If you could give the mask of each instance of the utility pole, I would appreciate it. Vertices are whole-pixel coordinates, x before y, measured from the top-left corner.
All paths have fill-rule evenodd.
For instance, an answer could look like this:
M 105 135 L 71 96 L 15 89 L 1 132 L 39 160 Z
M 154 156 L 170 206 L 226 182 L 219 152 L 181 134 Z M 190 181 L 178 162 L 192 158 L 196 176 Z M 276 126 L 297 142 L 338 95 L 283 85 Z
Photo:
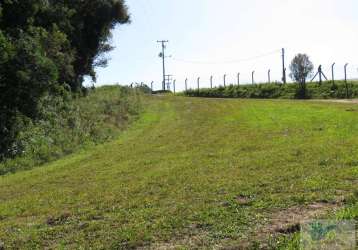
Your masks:
M 254 77 L 255 71 L 252 71 L 252 84 L 254 84 Z
M 213 76 L 211 76 L 210 79 L 210 87 L 212 90 L 213 86 Z
M 157 41 L 157 43 L 161 43 L 162 47 L 162 51 L 159 55 L 162 59 L 163 75 L 163 79 L 162 86 L 163 90 L 166 90 L 165 81 L 165 75 L 166 77 L 165 68 L 165 53 L 166 45 L 164 45 L 170 41 L 167 40 L 160 40 L 162 41 Z
M 240 71 L 237 75 L 237 83 L 239 87 L 240 84 Z
M 188 79 L 186 77 L 185 82 L 185 91 L 189 90 L 187 89 L 187 85 Z
M 285 85 L 287 81 L 286 80 L 286 74 L 285 59 L 285 50 L 286 49 L 282 48 L 282 68 L 283 66 L 282 71 L 283 76 L 282 74 L 282 80 Z
M 153 87 L 154 81 L 152 81 L 151 84 L 151 92 L 153 95 Z
M 333 63 L 331 67 L 332 76 L 332 80 L 333 86 L 335 84 L 335 80 L 334 69 L 335 63 Z
M 224 87 L 226 87 L 226 74 L 225 73 L 223 78 L 224 80 Z

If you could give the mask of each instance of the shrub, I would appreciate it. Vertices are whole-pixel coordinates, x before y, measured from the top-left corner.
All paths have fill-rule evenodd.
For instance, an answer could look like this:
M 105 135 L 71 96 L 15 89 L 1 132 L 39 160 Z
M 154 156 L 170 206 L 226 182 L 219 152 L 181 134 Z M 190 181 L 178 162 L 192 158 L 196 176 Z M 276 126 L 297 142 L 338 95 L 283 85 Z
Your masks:
M 227 98 L 262 98 L 273 99 L 277 98 L 288 99 L 297 99 L 302 98 L 301 93 L 296 92 L 301 89 L 300 86 L 292 83 L 288 84 L 270 83 L 262 84 L 248 85 L 220 87 L 211 89 L 190 90 L 183 92 L 183 95 L 191 97 L 204 97 Z M 328 80 L 320 85 L 317 83 L 308 83 L 306 87 L 305 98 L 325 99 L 338 98 L 358 98 L 358 82 L 352 82 L 348 83 L 348 95 L 347 97 L 346 84 L 342 81 L 338 81 L 334 84 Z

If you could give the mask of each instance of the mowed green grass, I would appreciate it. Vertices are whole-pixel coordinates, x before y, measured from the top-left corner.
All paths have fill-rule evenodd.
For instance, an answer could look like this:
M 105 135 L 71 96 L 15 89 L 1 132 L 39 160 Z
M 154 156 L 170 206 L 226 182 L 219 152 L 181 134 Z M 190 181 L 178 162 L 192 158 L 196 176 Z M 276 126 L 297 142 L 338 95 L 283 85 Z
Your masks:
M 355 197 L 358 184 L 358 105 L 301 101 L 291 101 L 204 99 L 165 96 L 146 98 L 146 109 L 139 120 L 117 140 L 77 154 L 33 170 L 0 177 L 0 239 L 8 249 L 90 249 L 167 248 L 175 246 L 180 249 L 234 246 L 250 240 L 250 236 L 274 211 L 283 210 L 288 207 L 322 201 L 335 201 L 338 196 Z M 352 203 L 340 214 L 340 218 L 357 218 L 358 208 Z M 245 197 L 250 201 L 243 206 L 236 197 Z

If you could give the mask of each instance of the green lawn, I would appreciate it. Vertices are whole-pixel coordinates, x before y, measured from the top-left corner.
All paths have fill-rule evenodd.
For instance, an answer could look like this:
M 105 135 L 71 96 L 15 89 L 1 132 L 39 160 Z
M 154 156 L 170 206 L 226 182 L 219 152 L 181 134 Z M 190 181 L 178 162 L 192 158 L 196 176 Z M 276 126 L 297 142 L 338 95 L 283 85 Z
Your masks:
M 270 228 L 270 219 L 295 207 L 309 208 L 309 204 L 327 204 L 327 208 L 344 209 L 328 216 L 358 219 L 357 193 L 358 183 L 358 104 L 323 103 L 310 101 L 206 99 L 165 96 L 146 97 L 146 111 L 136 123 L 115 141 L 74 155 L 33 170 L 0 177 L 0 240 L 8 249 L 126 249 L 130 248 L 177 249 L 249 246 L 253 247 L 266 241 L 268 236 L 263 233 L 258 235 L 262 228 Z M 285 243 L 270 243 L 273 248 L 294 246 L 294 239 Z

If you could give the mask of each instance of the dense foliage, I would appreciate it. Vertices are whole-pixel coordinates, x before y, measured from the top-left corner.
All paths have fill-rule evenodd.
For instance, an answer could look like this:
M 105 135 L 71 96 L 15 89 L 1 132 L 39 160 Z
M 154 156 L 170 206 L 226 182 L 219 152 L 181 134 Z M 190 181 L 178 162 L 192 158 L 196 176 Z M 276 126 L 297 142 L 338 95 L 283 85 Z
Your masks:
M 89 90 L 88 96 L 81 98 L 72 98 L 70 94 L 63 97 L 46 95 L 41 101 L 41 105 L 39 109 L 41 113 L 41 117 L 34 121 L 29 120 L 27 126 L 22 128 L 12 145 L 13 155 L 19 155 L 13 159 L 9 159 L 0 163 L 0 176 L 4 174 L 29 169 L 73 152 L 78 149 L 97 144 L 110 140 L 118 135 L 137 115 L 141 109 L 141 103 L 143 91 L 139 88 L 132 89 L 127 87 L 112 86 Z
M 238 85 L 232 85 L 225 87 L 199 89 L 201 90 L 193 89 L 189 90 L 183 93 L 184 95 L 194 97 L 232 98 L 268 98 L 297 99 L 302 98 L 301 87 L 295 84 L 263 83 L 262 84 L 246 85 L 236 86 Z M 358 82 L 348 82 L 347 84 L 343 81 L 336 81 L 335 84 L 329 81 L 322 84 L 314 83 L 310 83 L 306 84 L 305 98 L 308 99 L 312 98 L 319 99 L 349 98 L 358 98 Z
M 0 5 L 0 157 L 11 156 L 17 152 L 11 149 L 22 128 L 32 121 L 41 118 L 41 101 L 45 95 L 49 94 L 55 96 L 63 95 L 66 91 L 81 92 L 84 76 L 88 75 L 95 79 L 95 67 L 105 65 L 106 61 L 104 53 L 111 49 L 109 42 L 111 29 L 117 24 L 124 24 L 130 20 L 123 0 L 1 0 Z

